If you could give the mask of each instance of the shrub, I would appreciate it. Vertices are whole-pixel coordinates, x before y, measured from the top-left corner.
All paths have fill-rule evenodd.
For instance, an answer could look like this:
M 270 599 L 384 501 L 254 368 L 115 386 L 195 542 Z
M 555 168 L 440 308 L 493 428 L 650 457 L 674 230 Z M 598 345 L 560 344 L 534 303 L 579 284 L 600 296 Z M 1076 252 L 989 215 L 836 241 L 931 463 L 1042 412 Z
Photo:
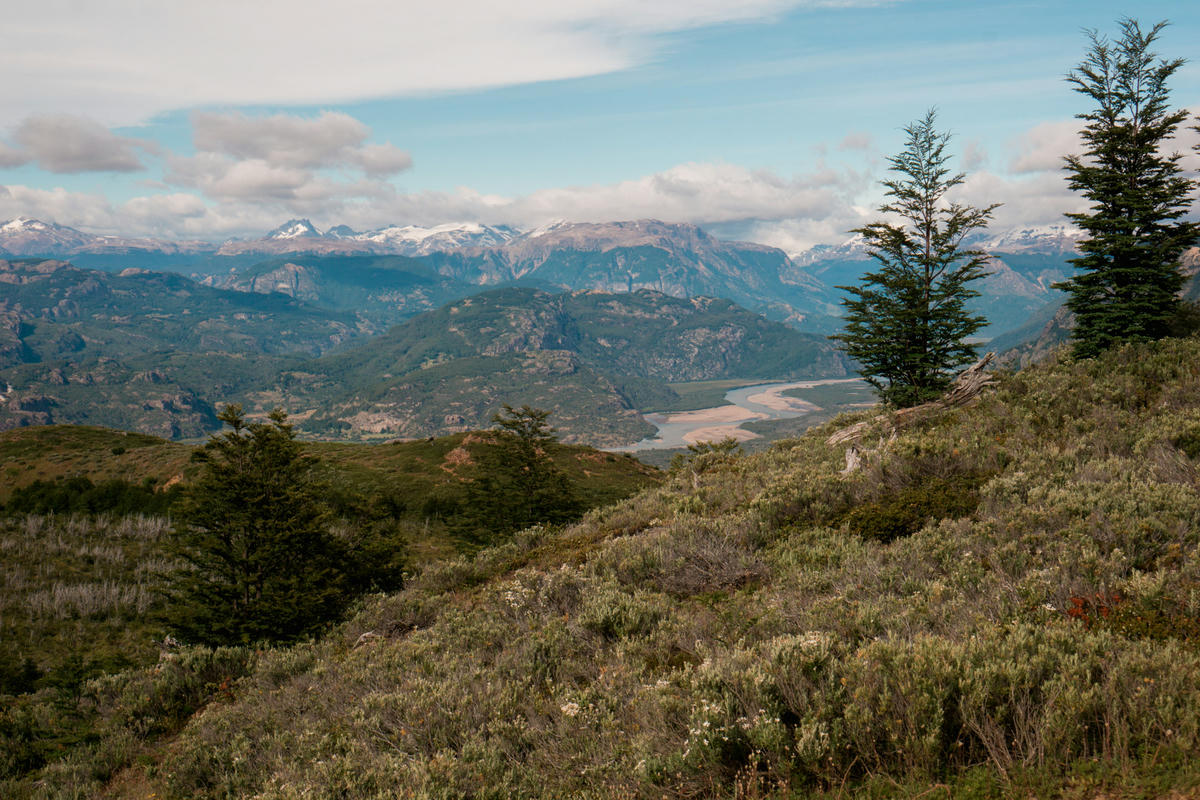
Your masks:
M 969 516 L 979 505 L 979 487 L 982 482 L 980 478 L 969 476 L 957 476 L 949 478 L 932 477 L 922 484 L 891 492 L 876 500 L 856 506 L 841 518 L 855 534 L 886 543 L 913 534 L 931 520 L 954 519 Z

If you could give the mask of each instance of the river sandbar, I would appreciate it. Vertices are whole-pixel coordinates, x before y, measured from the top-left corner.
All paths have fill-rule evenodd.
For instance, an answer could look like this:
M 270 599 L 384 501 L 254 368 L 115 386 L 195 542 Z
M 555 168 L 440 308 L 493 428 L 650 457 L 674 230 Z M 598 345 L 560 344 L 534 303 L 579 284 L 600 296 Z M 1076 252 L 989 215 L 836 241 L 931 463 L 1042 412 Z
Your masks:
M 768 418 L 767 414 L 747 409 L 734 405 L 725 406 L 659 415 L 666 424 L 739 423 Z
M 683 441 L 689 444 L 696 444 L 702 442 L 718 442 L 727 438 L 731 438 L 739 442 L 760 438 L 759 434 L 753 432 L 734 425 L 721 425 L 698 428 L 687 433 L 682 436 Z

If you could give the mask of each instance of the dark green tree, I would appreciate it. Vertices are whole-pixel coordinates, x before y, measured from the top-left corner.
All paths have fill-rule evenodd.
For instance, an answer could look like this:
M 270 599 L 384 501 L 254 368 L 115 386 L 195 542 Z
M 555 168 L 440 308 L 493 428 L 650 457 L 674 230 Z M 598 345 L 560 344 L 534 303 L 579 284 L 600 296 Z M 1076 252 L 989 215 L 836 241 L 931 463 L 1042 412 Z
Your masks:
M 193 455 L 203 468 L 199 479 L 190 486 L 178 512 L 175 534 L 176 551 L 189 566 L 175 577 L 170 623 L 186 640 L 211 644 L 228 644 L 295 639 L 339 614 L 352 595 L 346 546 L 328 532 L 328 517 L 320 500 L 319 487 L 311 478 L 310 460 L 304 457 L 283 412 L 277 408 L 264 423 L 247 423 L 239 405 L 227 405 L 218 417 L 232 429 L 214 437 Z
M 883 182 L 888 199 L 878 210 L 892 217 L 854 230 L 864 238 L 870 256 L 879 264 L 876 270 L 865 275 L 860 286 L 844 286 L 845 329 L 833 338 L 841 340 L 844 351 L 860 364 L 860 374 L 876 388 L 884 402 L 897 407 L 911 406 L 936 397 L 948 386 L 954 369 L 972 361 L 976 352 L 966 340 L 987 322 L 967 310 L 966 302 L 979 295 L 969 284 L 986 275 L 987 253 L 964 245 L 967 236 L 986 226 L 996 205 L 980 208 L 948 201 L 947 192 L 964 182 L 965 174 L 950 172 L 946 150 L 951 135 L 935 130 L 936 112 L 931 109 L 923 118 L 906 127 L 907 140 L 903 152 L 889 159 L 890 170 L 898 176 Z
M 1115 43 L 1089 31 L 1091 47 L 1082 63 L 1066 77 L 1074 89 L 1094 101 L 1094 109 L 1076 116 L 1087 122 L 1081 131 L 1085 152 L 1065 157 L 1070 187 L 1079 192 L 1091 203 L 1088 212 L 1067 214 L 1087 235 L 1079 244 L 1080 256 L 1072 260 L 1079 274 L 1056 286 L 1069 292 L 1066 304 L 1076 317 L 1073 351 L 1077 357 L 1091 357 L 1118 342 L 1154 340 L 1170 334 L 1184 279 L 1178 267 L 1179 257 L 1200 231 L 1195 223 L 1180 219 L 1187 211 L 1193 182 L 1184 176 L 1178 153 L 1165 154 L 1163 148 L 1187 116 L 1185 111 L 1169 109 L 1168 79 L 1184 64 L 1184 59 L 1162 60 L 1150 48 L 1166 24 L 1162 21 L 1145 33 L 1134 19 L 1120 21 L 1121 37 Z
M 496 429 L 489 444 L 477 450 L 474 474 L 467 488 L 466 501 L 451 527 L 471 540 L 484 543 L 538 523 L 558 524 L 577 518 L 583 507 L 572 482 L 554 463 L 550 451 L 558 444 L 554 429 L 548 423 L 549 412 L 524 405 L 519 410 L 505 403 L 502 412 L 492 416 Z

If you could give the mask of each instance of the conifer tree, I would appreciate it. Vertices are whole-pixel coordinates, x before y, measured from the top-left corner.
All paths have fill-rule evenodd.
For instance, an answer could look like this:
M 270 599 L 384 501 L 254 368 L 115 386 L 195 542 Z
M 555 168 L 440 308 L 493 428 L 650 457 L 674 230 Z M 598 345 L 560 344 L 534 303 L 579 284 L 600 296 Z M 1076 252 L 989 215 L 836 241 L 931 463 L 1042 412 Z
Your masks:
M 310 475 L 310 462 L 304 457 L 282 410 L 273 411 L 267 423 L 246 423 L 240 405 L 228 405 L 218 415 L 232 430 L 213 438 L 193 455 L 204 467 L 199 479 L 189 487 L 176 521 L 176 550 L 189 567 L 178 574 L 173 585 L 171 624 L 185 640 L 210 644 L 231 644 L 292 639 L 336 616 L 349 599 L 346 548 L 327 531 L 327 516 Z
M 898 177 L 883 181 L 888 199 L 879 210 L 893 219 L 874 222 L 853 232 L 861 234 L 878 269 L 865 275 L 860 286 L 838 287 L 850 293 L 842 302 L 846 309 L 844 332 L 832 338 L 840 339 L 847 354 L 860 364 L 860 374 L 877 389 L 885 403 L 900 407 L 911 406 L 936 397 L 948 386 L 954 369 L 973 360 L 976 352 L 966 340 L 987 322 L 967 310 L 966 302 L 979 294 L 969 284 L 986 275 L 987 254 L 964 245 L 967 236 L 986 226 L 996 205 L 980 208 L 947 201 L 947 192 L 965 181 L 965 174 L 950 172 L 946 150 L 951 135 L 935 130 L 936 114 L 931 108 L 923 118 L 906 127 L 906 148 L 888 161 Z
M 549 412 L 526 405 L 517 410 L 505 403 L 503 413 L 494 414 L 492 419 L 497 428 L 490 445 L 477 451 L 475 473 L 467 488 L 467 501 L 452 526 L 461 535 L 485 543 L 503 535 L 540 523 L 561 523 L 576 519 L 583 507 L 570 480 L 554 463 L 548 451 L 558 442 L 554 430 L 548 423 Z
M 1070 293 L 1066 305 L 1076 316 L 1073 351 L 1077 357 L 1090 357 L 1121 341 L 1147 341 L 1169 335 L 1184 278 L 1178 268 L 1179 257 L 1200 231 L 1197 224 L 1181 219 L 1187 210 L 1193 182 L 1183 176 L 1180 155 L 1161 152 L 1187 115 L 1183 110 L 1170 110 L 1167 81 L 1184 63 L 1183 59 L 1161 60 L 1150 48 L 1166 24 L 1162 21 L 1145 33 L 1134 19 L 1120 21 L 1121 37 L 1116 43 L 1089 31 L 1091 47 L 1082 63 L 1067 76 L 1074 89 L 1094 101 L 1094 109 L 1076 116 L 1087 122 L 1081 133 L 1086 151 L 1065 157 L 1070 186 L 1090 201 L 1089 211 L 1067 215 L 1088 234 L 1079 244 L 1080 256 L 1071 260 L 1080 273 L 1056 286 Z

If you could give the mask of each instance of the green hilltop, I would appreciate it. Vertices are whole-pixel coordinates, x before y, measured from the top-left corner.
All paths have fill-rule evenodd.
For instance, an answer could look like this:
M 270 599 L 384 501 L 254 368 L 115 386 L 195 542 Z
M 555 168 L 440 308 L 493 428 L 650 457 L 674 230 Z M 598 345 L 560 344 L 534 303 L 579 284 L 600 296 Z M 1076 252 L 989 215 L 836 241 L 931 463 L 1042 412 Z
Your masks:
M 181 647 L 151 669 L 130 669 L 87 685 L 76 712 L 87 716 L 92 739 L 35 775 L 37 796 L 184 797 L 922 797 L 1193 797 L 1200 781 L 1200 339 L 1119 348 L 1096 360 L 1048 363 L 1006 376 L 976 404 L 897 428 L 885 416 L 860 441 L 862 467 L 847 470 L 846 445 L 828 445 L 827 437 L 878 412 L 848 415 L 756 455 L 700 454 L 664 482 L 561 529 L 534 528 L 478 553 L 425 562 L 403 591 L 370 597 L 345 621 L 314 642 L 266 649 Z M 0 784 L 8 796 L 30 796 L 32 782 Z

